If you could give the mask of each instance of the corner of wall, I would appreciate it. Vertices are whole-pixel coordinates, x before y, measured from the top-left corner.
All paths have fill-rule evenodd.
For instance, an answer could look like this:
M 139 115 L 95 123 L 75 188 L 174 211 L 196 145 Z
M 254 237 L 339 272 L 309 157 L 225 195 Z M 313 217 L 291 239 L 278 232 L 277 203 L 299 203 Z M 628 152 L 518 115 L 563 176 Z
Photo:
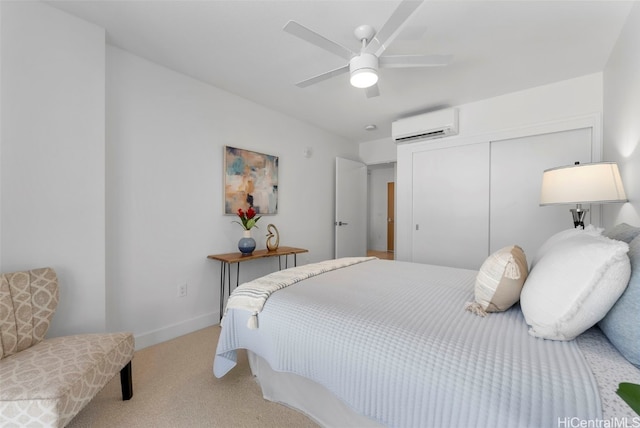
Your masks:
M 397 158 L 396 149 L 396 145 L 390 137 L 387 138 L 360 143 L 358 149 L 360 158 L 365 164 L 370 165 L 396 162 Z
M 170 340 L 195 331 L 215 325 L 219 324 L 219 312 L 216 311 L 193 318 L 155 330 L 142 333 L 135 335 L 135 349 L 138 350 L 160 343 Z
M 623 28 L 603 71 L 604 160 L 613 161 L 618 163 L 629 202 L 621 205 L 613 204 L 603 206 L 604 227 L 623 222 L 640 226 L 640 164 L 640 123 L 637 119 L 640 115 L 640 82 L 637 77 L 640 73 L 640 56 L 638 52 L 640 46 L 640 3 L 634 3 Z

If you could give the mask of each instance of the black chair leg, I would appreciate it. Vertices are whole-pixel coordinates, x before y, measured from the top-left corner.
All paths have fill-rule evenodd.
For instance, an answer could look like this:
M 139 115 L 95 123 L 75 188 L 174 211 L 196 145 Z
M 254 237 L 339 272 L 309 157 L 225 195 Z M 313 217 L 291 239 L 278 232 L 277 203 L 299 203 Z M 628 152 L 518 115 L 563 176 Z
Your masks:
M 131 399 L 133 395 L 132 372 L 131 360 L 127 365 L 122 368 L 120 372 L 121 387 L 123 400 L 127 400 Z

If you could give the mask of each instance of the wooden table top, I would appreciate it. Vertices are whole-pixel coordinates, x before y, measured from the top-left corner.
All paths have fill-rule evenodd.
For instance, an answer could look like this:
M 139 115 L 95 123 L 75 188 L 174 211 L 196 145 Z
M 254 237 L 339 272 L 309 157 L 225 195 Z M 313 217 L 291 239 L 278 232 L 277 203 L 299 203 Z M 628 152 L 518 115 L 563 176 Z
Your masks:
M 258 250 L 254 250 L 251 255 L 245 255 L 239 252 L 212 255 L 208 255 L 207 258 L 228 263 L 235 263 L 262 258 L 303 253 L 309 252 L 307 249 L 297 248 L 293 247 L 279 246 L 275 251 L 269 251 L 266 249 Z

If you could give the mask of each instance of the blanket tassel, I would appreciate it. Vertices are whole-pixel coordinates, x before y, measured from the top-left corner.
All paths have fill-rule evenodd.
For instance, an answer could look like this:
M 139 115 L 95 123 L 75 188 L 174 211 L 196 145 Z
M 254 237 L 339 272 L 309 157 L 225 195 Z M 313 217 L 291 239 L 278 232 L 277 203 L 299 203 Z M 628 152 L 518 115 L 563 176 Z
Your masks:
M 251 315 L 247 322 L 247 327 L 252 330 L 258 329 L 258 318 L 257 313 L 255 313 Z

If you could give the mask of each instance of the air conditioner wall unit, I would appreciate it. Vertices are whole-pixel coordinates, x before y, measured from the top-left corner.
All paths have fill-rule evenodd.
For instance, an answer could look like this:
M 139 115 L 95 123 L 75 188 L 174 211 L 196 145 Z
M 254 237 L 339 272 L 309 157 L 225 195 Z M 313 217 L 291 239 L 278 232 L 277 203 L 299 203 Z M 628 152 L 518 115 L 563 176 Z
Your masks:
M 418 140 L 425 140 L 449 136 L 458 134 L 458 108 L 450 108 L 401 119 L 392 122 L 392 137 L 395 143 L 399 144 L 411 142 Z

